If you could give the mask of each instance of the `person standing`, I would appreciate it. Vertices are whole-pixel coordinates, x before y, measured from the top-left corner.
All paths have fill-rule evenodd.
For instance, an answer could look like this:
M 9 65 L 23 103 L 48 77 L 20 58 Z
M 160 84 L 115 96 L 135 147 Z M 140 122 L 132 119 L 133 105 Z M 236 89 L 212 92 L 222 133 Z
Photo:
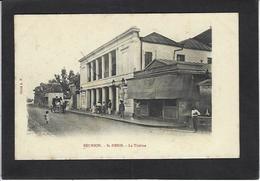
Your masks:
M 58 101 L 59 99 L 57 95 L 53 100 L 53 111 L 54 113 L 57 112 L 57 107 Z
M 125 104 L 124 106 L 123 100 L 120 100 L 119 109 L 120 117 L 123 118 L 124 118 Z
M 63 108 L 64 104 L 64 102 L 62 98 L 62 97 L 59 98 L 60 104 L 60 112 L 64 113 L 62 112 L 64 112 Z
M 63 100 L 62 105 L 62 112 L 65 113 L 66 109 L 66 102 L 67 101 Z
M 207 107 L 205 115 L 208 116 L 210 116 L 210 113 L 208 108 Z
M 102 111 L 101 109 L 102 114 L 106 114 L 107 112 L 107 106 L 105 101 L 103 101 L 102 106 Z
M 193 125 L 193 127 L 196 133 L 197 130 L 197 125 L 198 117 L 200 114 L 200 113 L 194 106 L 191 112 L 191 114 Z
M 96 104 L 94 103 L 92 107 L 92 113 L 96 113 Z
M 107 106 L 108 110 L 108 114 L 111 115 L 111 113 L 112 103 L 110 99 L 109 98 Z
M 60 107 L 61 101 L 60 103 L 60 98 L 59 98 L 56 96 L 57 97 L 55 103 L 55 108 L 56 106 L 55 111 L 56 112 L 60 112 Z
M 49 122 L 49 111 L 46 111 L 44 117 L 46 124 L 50 123 Z
M 101 113 L 101 111 L 102 107 L 101 109 L 102 105 L 101 102 L 98 102 L 96 106 L 96 113 L 99 114 Z

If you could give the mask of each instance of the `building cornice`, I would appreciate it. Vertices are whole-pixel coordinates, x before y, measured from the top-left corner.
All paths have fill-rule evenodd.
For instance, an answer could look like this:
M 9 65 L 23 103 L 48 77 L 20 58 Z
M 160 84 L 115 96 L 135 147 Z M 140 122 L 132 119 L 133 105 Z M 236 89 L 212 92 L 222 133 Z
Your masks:
M 134 32 L 135 32 L 139 33 L 140 29 L 136 27 L 132 27 L 128 29 L 128 30 L 117 36 L 108 42 L 104 44 L 88 54 L 88 55 L 85 56 L 80 59 L 79 62 L 81 62 L 85 60 L 94 55 L 102 50 L 106 47 L 112 44 Z

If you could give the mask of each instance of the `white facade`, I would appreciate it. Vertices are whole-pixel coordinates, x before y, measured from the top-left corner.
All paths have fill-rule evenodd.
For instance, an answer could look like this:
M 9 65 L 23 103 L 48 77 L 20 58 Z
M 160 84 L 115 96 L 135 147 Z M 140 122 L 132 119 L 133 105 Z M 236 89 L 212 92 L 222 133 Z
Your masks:
M 80 98 L 80 108 L 84 110 L 88 110 L 92 108 L 93 105 L 105 101 L 112 100 L 112 108 L 115 114 L 118 110 L 119 101 L 123 99 L 127 113 L 132 114 L 134 111 L 134 101 L 127 98 L 127 87 L 122 85 L 122 79 L 126 80 L 133 77 L 134 72 L 145 68 L 145 53 L 149 51 L 152 56 L 152 60 L 157 59 L 163 59 L 174 60 L 174 56 L 178 53 L 182 52 L 187 53 L 187 57 L 191 57 L 194 60 L 207 57 L 209 55 L 202 53 L 197 56 L 196 53 L 198 51 L 193 52 L 188 50 L 175 51 L 181 49 L 178 47 L 155 43 L 149 43 L 141 40 L 139 36 L 139 28 L 133 27 L 126 31 L 87 55 L 80 60 L 80 73 L 81 77 L 80 82 L 81 89 Z M 116 65 L 112 63 L 116 61 Z
M 146 42 L 142 42 L 142 60 L 142 67 L 144 70 L 145 64 L 145 52 L 152 52 L 152 60 L 157 59 L 161 59 L 174 60 L 174 52 L 179 49 L 181 48 L 177 47 L 168 45 L 158 44 L 157 44 Z
M 205 63 L 207 63 L 208 58 L 212 58 L 212 53 L 211 51 L 207 51 L 191 49 L 184 48 L 183 50 L 179 51 L 176 52 L 176 54 L 175 58 L 178 59 L 176 58 L 178 54 L 185 55 L 185 61 L 188 62 Z
M 133 72 L 141 69 L 140 57 L 141 55 L 141 45 L 139 35 L 139 29 L 134 27 L 133 27 L 104 45 L 92 52 L 80 61 L 81 85 L 81 109 L 90 109 L 93 105 L 99 102 L 107 101 L 109 98 L 112 102 L 112 106 L 115 112 L 118 111 L 118 107 L 120 99 L 124 99 L 125 106 L 126 108 L 126 112 L 133 112 L 133 100 L 128 100 L 126 96 L 127 95 L 126 90 L 124 96 L 122 92 L 124 89 L 121 84 L 122 79 L 126 80 L 133 77 Z M 112 52 L 115 52 L 116 66 L 116 71 L 115 75 L 112 75 Z M 99 69 L 98 60 L 101 61 L 102 70 Z M 94 73 L 96 73 L 96 80 L 94 80 Z M 106 73 L 106 68 L 109 70 L 107 76 Z M 107 67 L 105 61 L 109 62 Z M 91 69 L 89 72 L 89 65 L 91 65 Z M 114 86 L 112 83 L 114 80 Z M 96 67 L 94 71 L 95 65 Z

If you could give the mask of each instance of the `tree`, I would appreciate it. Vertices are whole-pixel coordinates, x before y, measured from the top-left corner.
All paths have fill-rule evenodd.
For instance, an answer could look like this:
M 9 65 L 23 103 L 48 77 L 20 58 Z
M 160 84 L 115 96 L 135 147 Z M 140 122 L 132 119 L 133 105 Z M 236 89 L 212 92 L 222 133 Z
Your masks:
M 41 82 L 39 86 L 35 87 L 34 92 L 34 103 L 38 105 L 43 106 L 44 104 L 44 99 L 45 95 L 47 92 L 46 84 L 42 83 Z
M 52 83 L 58 83 L 56 79 L 52 79 L 47 82 L 51 84 Z
M 74 82 L 75 85 L 77 90 L 81 89 L 80 88 L 80 75 L 78 72 L 75 77 Z
M 59 74 L 55 74 L 55 78 L 57 82 L 61 85 L 62 89 L 63 92 L 65 97 L 70 98 L 71 96 L 70 84 L 71 85 L 75 85 L 78 90 L 80 86 L 80 76 L 78 72 L 75 76 L 73 70 L 70 70 L 68 75 L 67 72 L 65 68 L 62 68 L 60 76 Z
M 34 103 L 41 106 L 46 106 L 47 104 L 46 95 L 47 93 L 56 92 L 62 92 L 62 90 L 61 85 L 56 82 L 56 83 L 53 81 L 48 81 L 48 83 L 40 83 L 40 85 L 36 87 L 35 86 L 34 93 Z M 51 82 L 53 83 L 50 83 Z

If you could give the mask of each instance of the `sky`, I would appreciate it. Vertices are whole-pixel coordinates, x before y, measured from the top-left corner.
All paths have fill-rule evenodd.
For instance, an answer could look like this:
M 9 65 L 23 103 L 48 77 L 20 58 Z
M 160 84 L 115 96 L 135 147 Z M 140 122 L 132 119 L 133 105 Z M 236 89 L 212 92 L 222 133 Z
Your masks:
M 153 32 L 159 33 L 176 41 L 181 41 L 185 39 L 190 38 L 208 29 L 214 20 L 210 14 L 202 14 L 99 14 L 65 15 L 15 15 L 15 76 L 16 80 L 22 78 L 24 87 L 24 94 L 28 97 L 33 98 L 33 89 L 41 83 L 54 78 L 54 74 L 60 73 L 61 69 L 65 67 L 67 71 L 71 70 L 78 73 L 80 65 L 78 60 L 97 48 L 133 26 L 140 28 L 140 36 L 145 36 Z

